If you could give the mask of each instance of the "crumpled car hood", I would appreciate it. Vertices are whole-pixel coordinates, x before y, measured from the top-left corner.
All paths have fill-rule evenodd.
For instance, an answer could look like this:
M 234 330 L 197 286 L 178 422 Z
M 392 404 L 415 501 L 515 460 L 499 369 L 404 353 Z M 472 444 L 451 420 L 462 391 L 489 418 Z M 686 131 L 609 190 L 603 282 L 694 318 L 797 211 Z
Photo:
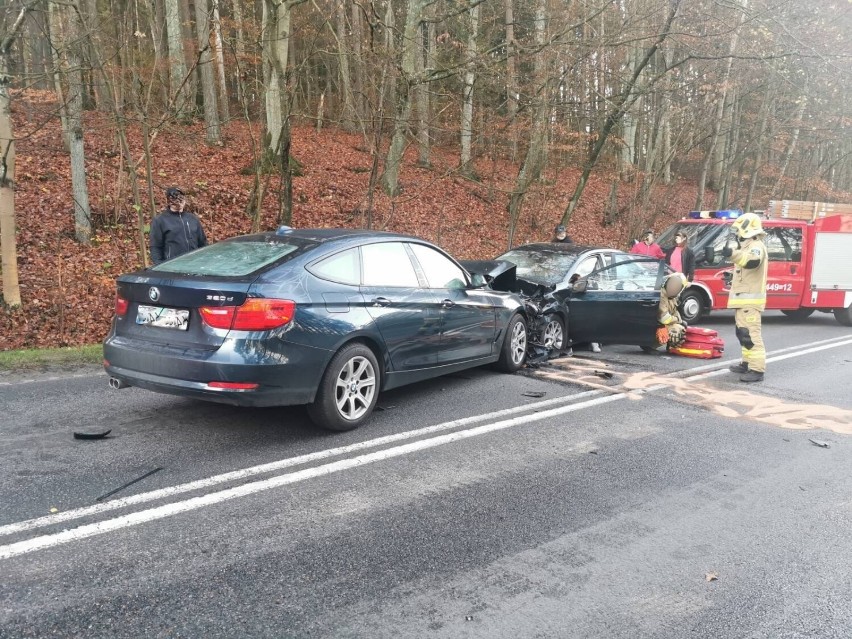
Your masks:
M 495 290 L 510 292 L 514 292 L 518 291 L 518 287 L 516 273 L 517 268 L 515 264 L 502 260 L 469 260 L 460 262 L 469 272 L 478 273 L 485 276 L 491 288 Z

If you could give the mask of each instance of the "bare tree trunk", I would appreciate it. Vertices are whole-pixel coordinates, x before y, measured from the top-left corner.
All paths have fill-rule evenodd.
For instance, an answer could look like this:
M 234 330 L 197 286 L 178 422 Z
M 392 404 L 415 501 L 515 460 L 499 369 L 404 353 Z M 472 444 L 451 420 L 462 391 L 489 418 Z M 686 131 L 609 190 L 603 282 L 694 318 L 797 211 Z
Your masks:
M 422 167 L 427 167 L 431 166 L 430 121 L 431 115 L 430 84 L 424 80 L 416 87 L 417 115 L 418 165 Z M 418 34 L 416 59 L 417 65 L 416 72 L 425 79 L 427 70 L 432 68 L 429 63 L 429 27 L 432 23 L 422 24 Z
M 517 177 L 508 204 L 509 227 L 508 232 L 508 248 L 512 247 L 523 207 L 523 202 L 530 185 L 540 177 L 545 163 L 547 151 L 547 121 L 550 107 L 548 87 L 549 63 L 545 46 L 547 38 L 547 24 L 549 18 L 547 0 L 538 0 L 535 10 L 534 36 L 536 52 L 534 67 L 535 108 L 531 125 L 530 141 L 525 158 Z
M 88 245 L 91 240 L 92 227 L 90 206 L 86 178 L 82 117 L 83 105 L 83 84 L 79 49 L 87 40 L 81 36 L 80 17 L 69 10 L 68 24 L 72 26 L 69 31 L 70 45 L 68 49 L 68 116 L 72 188 L 74 201 L 75 237 L 79 243 Z
M 48 12 L 48 26 L 53 68 L 53 82 L 59 106 L 58 107 L 65 150 L 70 152 L 70 141 L 66 102 L 62 82 L 61 63 L 59 51 L 66 39 L 62 31 L 63 22 L 59 14 L 63 12 L 55 2 L 49 2 L 47 6 Z
M 463 79 L 462 96 L 463 102 L 461 124 L 461 145 L 460 168 L 462 174 L 473 175 L 471 142 L 473 133 L 473 101 L 474 83 L 476 78 L 475 68 L 477 53 L 477 41 L 479 26 L 480 3 L 474 0 L 475 4 L 468 9 L 469 16 L 465 68 Z
M 423 12 L 426 7 L 433 4 L 435 0 L 409 0 L 402 40 L 402 48 L 400 64 L 401 76 L 401 94 L 397 102 L 394 131 L 381 180 L 383 190 L 390 195 L 395 195 L 399 192 L 398 179 L 408 129 L 412 103 L 411 95 L 413 86 L 423 79 L 417 77 L 416 69 L 417 39 L 420 24 L 423 19 Z
M 221 121 L 227 123 L 230 119 L 229 97 L 228 92 L 224 59 L 223 43 L 221 32 L 220 0 L 212 0 L 213 13 L 212 30 L 212 44 L 214 49 L 217 73 L 219 97 L 218 101 L 219 111 L 221 117 Z M 240 0 L 235 0 L 234 4 L 238 4 Z
M 232 1 L 233 18 L 235 25 L 235 54 L 236 60 L 234 76 L 236 81 L 237 95 L 238 102 L 243 106 L 247 97 L 245 85 L 247 73 L 246 50 L 242 8 L 239 0 Z
M 283 143 L 284 128 L 290 113 L 290 96 L 288 91 L 286 74 L 288 61 L 291 19 L 292 9 L 306 0 L 263 0 L 263 11 L 262 45 L 265 87 L 266 127 L 264 146 L 266 155 L 279 158 L 284 146 L 289 146 L 289 142 Z
M 754 155 L 754 163 L 749 187 L 745 201 L 742 209 L 747 212 L 752 210 L 752 202 L 759 176 L 763 163 L 765 143 L 764 145 L 764 138 L 767 128 L 769 117 L 772 112 L 775 95 L 774 86 L 771 82 L 767 89 L 761 110 L 759 130 L 757 137 Z
M 364 66 L 362 54 L 362 42 L 363 38 L 362 17 L 362 6 L 357 2 L 351 2 L 351 20 L 352 36 L 351 40 L 352 52 L 352 57 L 354 64 L 353 84 L 354 100 L 354 105 L 356 116 L 360 122 L 366 123 L 367 115 L 367 103 L 366 96 L 364 92 Z
M 342 99 L 341 124 L 344 130 L 351 131 L 355 130 L 356 116 L 351 84 L 350 59 L 346 23 L 346 8 L 344 3 L 339 3 L 335 9 L 336 29 L 336 37 L 338 48 L 339 69 L 341 82 Z
M 8 90 L 11 79 L 9 74 L 10 58 L 10 51 L 15 40 L 23 26 L 26 15 L 32 10 L 33 2 L 22 7 L 15 21 L 7 33 L 0 38 L 0 266 L 2 266 L 2 283 L 3 303 L 9 307 L 19 307 L 21 302 L 17 260 L 15 211 L 15 141 L 13 135 L 10 98 Z
M 175 113 L 178 117 L 184 117 L 192 110 L 193 106 L 190 100 L 189 87 L 186 81 L 187 71 L 181 24 L 180 5 L 180 0 L 165 0 L 165 17 L 170 66 L 169 82 L 170 90 L 170 95 L 173 101 Z
M 207 144 L 221 144 L 221 133 L 214 76 L 213 59 L 210 43 L 210 25 L 208 4 L 207 0 L 194 0 L 196 19 L 196 27 L 199 49 L 198 57 L 201 79 L 206 139 Z

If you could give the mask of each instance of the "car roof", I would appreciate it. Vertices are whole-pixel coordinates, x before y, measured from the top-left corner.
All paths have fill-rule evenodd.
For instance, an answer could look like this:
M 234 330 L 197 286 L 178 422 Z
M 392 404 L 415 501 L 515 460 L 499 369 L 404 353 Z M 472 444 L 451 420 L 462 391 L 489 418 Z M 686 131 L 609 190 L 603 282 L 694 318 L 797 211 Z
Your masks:
M 413 236 L 374 230 L 364 229 L 332 228 L 287 228 L 286 230 L 272 231 L 234 237 L 229 240 L 238 239 L 242 241 L 269 241 L 278 238 L 284 239 L 290 237 L 308 240 L 321 243 L 342 239 L 362 239 L 366 238 L 412 240 L 425 241 Z
M 622 253 L 623 251 L 606 247 L 569 243 L 547 242 L 541 243 L 534 243 L 522 245 L 514 247 L 508 251 L 546 251 L 563 253 L 573 255 L 579 255 L 586 252 L 596 251 Z

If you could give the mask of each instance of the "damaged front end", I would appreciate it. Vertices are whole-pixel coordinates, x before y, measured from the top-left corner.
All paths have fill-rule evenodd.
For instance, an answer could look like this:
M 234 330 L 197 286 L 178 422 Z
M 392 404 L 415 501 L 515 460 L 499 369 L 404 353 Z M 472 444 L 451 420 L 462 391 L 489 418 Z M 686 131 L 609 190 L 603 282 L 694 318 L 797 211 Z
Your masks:
M 511 262 L 500 260 L 487 260 L 483 261 L 464 261 L 464 265 L 469 271 L 483 274 L 491 289 L 517 294 L 522 299 L 528 321 L 527 364 L 540 363 L 571 352 L 563 313 L 560 309 L 560 303 L 553 294 L 555 287 L 538 284 L 517 278 L 517 266 Z

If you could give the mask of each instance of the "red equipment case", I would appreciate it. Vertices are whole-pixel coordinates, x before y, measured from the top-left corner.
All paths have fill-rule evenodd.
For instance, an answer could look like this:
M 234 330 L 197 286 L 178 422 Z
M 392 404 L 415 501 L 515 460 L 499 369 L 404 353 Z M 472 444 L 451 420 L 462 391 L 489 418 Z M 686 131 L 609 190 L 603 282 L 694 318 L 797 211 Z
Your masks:
M 680 346 L 668 348 L 668 352 L 678 355 L 702 359 L 710 359 L 722 357 L 724 350 L 724 342 L 716 330 L 689 326 L 686 330 L 685 340 Z

